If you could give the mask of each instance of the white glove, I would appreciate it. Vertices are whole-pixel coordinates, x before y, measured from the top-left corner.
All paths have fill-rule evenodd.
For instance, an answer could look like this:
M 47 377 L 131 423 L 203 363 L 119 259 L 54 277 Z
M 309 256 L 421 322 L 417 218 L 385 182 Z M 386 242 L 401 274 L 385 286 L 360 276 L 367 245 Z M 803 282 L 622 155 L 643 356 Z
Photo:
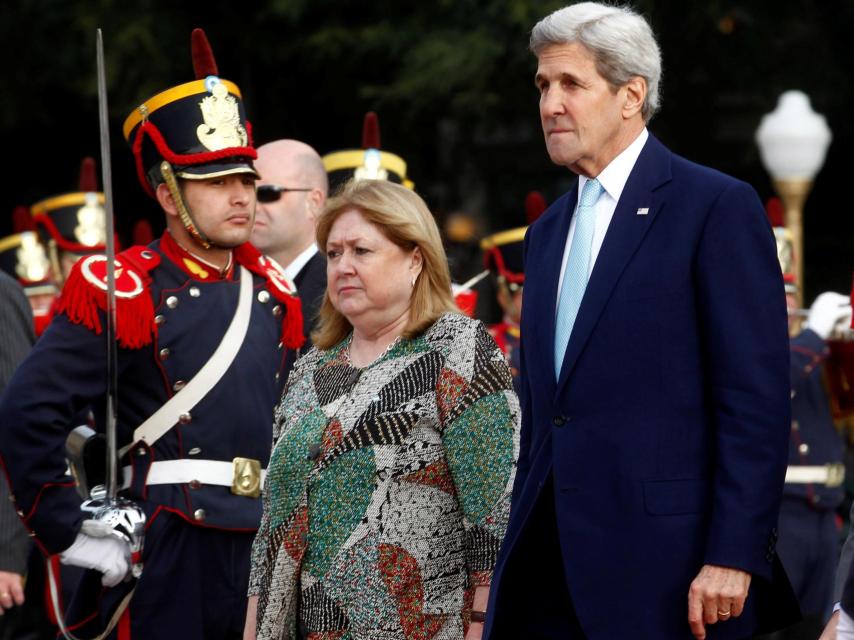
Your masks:
M 130 566 L 130 550 L 126 542 L 115 537 L 93 537 L 82 533 L 78 533 L 74 543 L 59 555 L 62 563 L 89 569 L 94 569 L 102 573 L 102 584 L 107 587 L 112 587 L 118 585 L 128 573 Z
M 850 323 L 852 310 L 850 297 L 834 292 L 824 292 L 817 297 L 809 311 L 806 327 L 812 330 L 824 340 L 828 338 L 836 325 L 844 322 L 847 327 Z

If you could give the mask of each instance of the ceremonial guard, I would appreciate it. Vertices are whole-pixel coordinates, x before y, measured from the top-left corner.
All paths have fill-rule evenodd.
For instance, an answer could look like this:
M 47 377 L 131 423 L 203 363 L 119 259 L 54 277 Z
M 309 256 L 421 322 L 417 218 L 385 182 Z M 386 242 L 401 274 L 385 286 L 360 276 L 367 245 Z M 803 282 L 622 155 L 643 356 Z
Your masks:
M 358 180 L 365 179 L 387 180 L 414 189 L 414 184 L 407 176 L 407 163 L 398 155 L 381 149 L 378 117 L 375 112 L 368 112 L 363 119 L 362 149 L 349 149 L 332 152 L 323 156 L 322 160 L 329 179 L 329 193 L 334 194 L 338 187 L 351 178 Z
M 496 292 L 496 298 L 502 313 L 502 320 L 488 327 L 489 331 L 506 357 L 513 376 L 514 384 L 518 390 L 520 322 L 523 289 L 525 277 L 523 259 L 523 245 L 527 226 L 499 232 L 481 239 L 481 248 L 484 253 L 484 264 L 493 276 Z M 548 207 L 540 192 L 531 192 L 525 197 L 526 221 L 530 224 Z
M 0 240 L 0 268 L 19 282 L 24 290 L 32 310 L 35 335 L 40 336 L 50 323 L 59 289 L 55 283 L 53 272 L 47 253 L 36 231 L 28 209 L 23 206 L 18 206 L 13 213 L 15 233 Z
M 104 252 L 106 240 L 106 231 L 104 207 L 104 193 L 98 190 L 95 160 L 87 156 L 81 163 L 78 191 L 54 196 L 42 200 L 32 205 L 31 210 L 34 221 L 47 248 L 53 271 L 58 283 L 62 285 L 68 277 L 73 266 L 81 257 Z
M 844 442 L 833 421 L 823 371 L 829 352 L 827 341 L 835 323 L 850 312 L 850 306 L 838 304 L 839 300 L 847 304 L 847 299 L 839 294 L 825 293 L 818 297 L 804 319 L 798 307 L 798 286 L 795 275 L 791 233 L 782 222 L 782 206 L 773 198 L 767 208 L 777 242 L 778 253 L 784 277 L 791 332 L 790 353 L 792 396 L 792 419 L 789 448 L 789 461 L 780 513 L 778 551 L 799 602 L 804 620 L 794 628 L 776 633 L 773 638 L 792 640 L 818 637 L 830 612 L 835 571 L 839 550 L 839 531 L 836 512 L 844 497 Z
M 156 198 L 166 214 L 166 233 L 147 246 L 134 246 L 118 255 L 114 273 L 117 347 L 116 441 L 118 446 L 120 497 L 135 502 L 145 515 L 145 539 L 141 554 L 130 555 L 126 540 L 98 532 L 98 520 L 84 519 L 73 479 L 67 475 L 64 446 L 75 412 L 92 405 L 100 431 L 103 427 L 106 381 L 105 310 L 109 305 L 106 257 L 97 254 L 80 260 L 69 274 L 54 322 L 12 380 L 0 406 L 0 451 L 19 512 L 44 554 L 60 553 L 63 563 L 91 568 L 75 600 L 79 636 L 114 625 L 117 638 L 205 640 L 242 638 L 251 543 L 261 517 L 260 493 L 271 448 L 272 408 L 281 396 L 283 379 L 280 375 L 288 351 L 302 345 L 302 316 L 295 290 L 280 268 L 248 243 L 256 206 L 254 151 L 238 86 L 220 77 L 203 31 L 193 31 L 193 59 L 197 80 L 165 90 L 137 107 L 123 125 L 143 188 Z

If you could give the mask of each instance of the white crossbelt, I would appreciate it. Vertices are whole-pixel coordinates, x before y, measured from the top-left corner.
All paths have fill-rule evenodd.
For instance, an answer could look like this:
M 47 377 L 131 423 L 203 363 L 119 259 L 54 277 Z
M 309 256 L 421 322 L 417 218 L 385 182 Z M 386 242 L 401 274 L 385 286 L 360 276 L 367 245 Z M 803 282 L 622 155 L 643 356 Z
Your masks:
M 791 465 L 787 467 L 785 482 L 791 484 L 822 484 L 831 487 L 840 486 L 844 480 L 845 472 L 844 466 L 840 464 L 830 464 L 826 465 Z
M 203 485 L 232 486 L 234 478 L 234 462 L 228 461 L 179 459 L 153 462 L 150 466 L 146 479 L 146 485 L 175 484 L 198 482 Z M 124 466 L 123 471 L 122 490 L 130 486 L 133 470 L 131 466 Z M 260 472 L 262 488 L 266 477 L 266 468 Z
M 241 278 L 238 305 L 234 316 L 220 343 L 210 358 L 180 392 L 176 394 L 134 431 L 133 442 L 119 450 L 120 459 L 136 442 L 143 441 L 150 446 L 171 429 L 179 421 L 179 417 L 194 408 L 223 376 L 234 360 L 242 345 L 248 329 L 251 312 L 253 283 L 251 273 L 241 265 L 240 270 Z

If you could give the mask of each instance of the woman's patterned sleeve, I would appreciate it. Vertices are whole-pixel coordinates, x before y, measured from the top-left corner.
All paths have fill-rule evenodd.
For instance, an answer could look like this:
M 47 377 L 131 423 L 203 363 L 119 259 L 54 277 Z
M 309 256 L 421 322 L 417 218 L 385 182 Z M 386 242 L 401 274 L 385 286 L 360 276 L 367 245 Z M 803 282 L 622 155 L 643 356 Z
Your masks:
M 269 528 L 269 512 L 268 493 L 265 488 L 263 491 L 263 511 L 261 521 L 252 546 L 251 557 L 251 566 L 247 596 L 256 596 L 260 594 L 262 580 L 268 568 L 267 564 L 270 526 Z
M 465 519 L 468 569 L 474 585 L 489 583 L 509 518 L 510 503 L 519 445 L 520 411 L 509 368 L 502 353 L 481 322 L 467 324 L 449 351 L 437 390 L 439 406 L 446 408 L 442 413 L 442 437 L 448 461 Z
M 261 521 L 252 546 L 248 596 L 259 595 L 262 581 L 265 574 L 268 569 L 268 551 L 270 534 L 269 503 L 269 495 L 266 487 L 262 490 L 263 510 Z M 284 415 L 284 405 L 293 381 L 303 374 L 308 358 L 304 356 L 296 361 L 283 391 L 280 402 L 273 409 L 273 418 L 271 451 L 275 446 L 280 436 Z

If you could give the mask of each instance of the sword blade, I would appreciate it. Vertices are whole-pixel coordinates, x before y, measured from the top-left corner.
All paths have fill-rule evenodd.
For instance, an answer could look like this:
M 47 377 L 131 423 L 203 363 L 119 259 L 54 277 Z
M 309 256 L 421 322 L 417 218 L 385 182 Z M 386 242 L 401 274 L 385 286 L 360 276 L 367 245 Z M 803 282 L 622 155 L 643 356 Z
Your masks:
M 117 362 L 116 321 L 115 245 L 113 202 L 111 177 L 110 144 L 105 65 L 104 60 L 102 29 L 97 28 L 96 49 L 102 180 L 105 198 L 105 206 L 107 278 L 106 340 L 107 356 L 107 387 L 105 428 L 106 432 L 106 498 L 108 503 L 115 502 L 117 490 L 117 451 L 116 432 L 117 410 Z

